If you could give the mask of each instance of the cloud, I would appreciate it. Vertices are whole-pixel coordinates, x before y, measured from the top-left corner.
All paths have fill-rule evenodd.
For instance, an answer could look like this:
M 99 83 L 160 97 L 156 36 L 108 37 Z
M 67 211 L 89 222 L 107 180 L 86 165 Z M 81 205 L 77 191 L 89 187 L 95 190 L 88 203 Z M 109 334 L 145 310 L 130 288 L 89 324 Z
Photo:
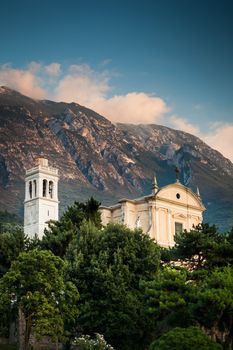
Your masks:
M 57 86 L 54 91 L 53 98 L 58 101 L 72 102 L 76 102 L 87 107 L 93 108 L 95 101 L 100 100 L 104 100 L 107 93 L 110 90 L 109 81 L 110 78 L 107 72 L 97 73 L 91 69 L 88 65 L 71 65 L 66 73 L 59 81 Z
M 58 63 L 52 63 L 44 67 L 44 69 L 45 73 L 46 73 L 50 76 L 58 76 L 60 74 L 61 70 L 61 65 Z
M 100 64 L 100 66 L 105 66 L 109 65 L 112 61 L 112 59 L 104 59 Z
M 202 139 L 209 145 L 213 148 L 217 150 L 222 153 L 225 157 L 229 159 L 233 162 L 233 136 L 232 138 L 233 132 L 233 124 L 227 124 L 222 123 L 222 125 L 213 125 L 212 131 L 206 135 L 203 135 Z
M 141 92 L 132 92 L 125 95 L 116 95 L 111 98 L 107 99 L 99 100 L 95 101 L 94 106 L 98 112 L 108 117 L 112 122 L 131 123 L 137 124 L 141 123 L 148 124 L 158 122 L 160 121 L 164 113 L 168 112 L 169 108 L 168 107 L 163 99 L 158 97 Z
M 31 73 L 36 74 L 40 72 L 42 68 L 42 67 L 41 63 L 36 62 L 32 61 L 34 62 L 31 62 L 28 66 L 26 70 L 30 71 Z
M 36 76 L 35 70 L 39 69 L 34 66 L 25 70 L 12 68 L 10 65 L 4 65 L 0 67 L 0 86 L 5 85 L 22 93 L 26 95 L 34 98 L 41 99 L 46 97 L 46 92 L 41 86 L 40 78 Z
M 178 129 L 185 132 L 198 136 L 200 135 L 200 131 L 198 127 L 196 126 L 195 126 L 184 118 L 176 116 L 172 116 L 170 119 L 170 121 L 172 125 L 175 129 Z
M 58 101 L 75 102 L 93 109 L 97 112 L 105 116 L 113 122 L 136 123 L 153 123 L 159 121 L 164 113 L 168 112 L 168 107 L 163 99 L 158 97 L 141 92 L 131 92 L 125 95 L 116 95 L 112 97 L 107 96 L 112 89 L 109 83 L 111 77 L 111 73 L 107 71 L 100 73 L 94 71 L 87 65 L 73 65 L 69 67 L 69 72 L 60 80 L 56 89 L 55 90 L 53 98 Z

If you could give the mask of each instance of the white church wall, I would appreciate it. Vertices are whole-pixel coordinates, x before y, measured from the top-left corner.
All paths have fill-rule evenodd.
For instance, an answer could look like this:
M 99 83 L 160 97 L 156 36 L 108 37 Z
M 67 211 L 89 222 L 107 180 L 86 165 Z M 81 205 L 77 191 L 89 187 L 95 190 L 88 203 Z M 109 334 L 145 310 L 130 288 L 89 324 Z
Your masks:
M 158 209 L 159 223 L 158 228 L 159 234 L 157 239 L 157 243 L 162 246 L 166 246 L 165 247 L 169 246 L 169 242 L 168 223 L 168 209 L 164 208 L 160 208 Z
M 125 223 L 129 228 L 134 229 L 136 225 L 137 215 L 137 210 L 135 204 L 130 202 L 126 202 L 125 205 L 127 212 L 126 218 L 125 219 Z
M 105 226 L 110 222 L 112 221 L 112 215 L 111 210 L 106 208 L 102 208 L 101 211 L 101 220 L 103 225 Z
M 142 228 L 143 232 L 147 232 L 149 228 L 149 221 L 148 208 L 148 204 L 146 201 L 145 203 L 137 205 L 137 217 L 138 217 L 140 221 L 140 225 L 138 225 Z
M 123 219 L 122 210 L 121 205 L 120 208 L 114 209 L 112 213 L 112 222 L 117 223 L 122 223 Z

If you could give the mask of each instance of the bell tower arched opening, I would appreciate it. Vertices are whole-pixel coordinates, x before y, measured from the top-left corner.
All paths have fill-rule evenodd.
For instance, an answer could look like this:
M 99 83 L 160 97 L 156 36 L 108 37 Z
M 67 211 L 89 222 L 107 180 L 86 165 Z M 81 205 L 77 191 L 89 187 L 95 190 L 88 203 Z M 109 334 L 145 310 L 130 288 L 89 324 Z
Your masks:
M 43 187 L 42 192 L 43 190 L 42 195 L 43 197 L 47 197 L 47 181 L 45 178 L 43 181 Z
M 32 199 L 32 181 L 29 181 L 29 198 Z
M 53 181 L 49 181 L 49 198 L 51 198 L 52 200 L 53 196 L 53 188 L 54 184 L 53 186 Z

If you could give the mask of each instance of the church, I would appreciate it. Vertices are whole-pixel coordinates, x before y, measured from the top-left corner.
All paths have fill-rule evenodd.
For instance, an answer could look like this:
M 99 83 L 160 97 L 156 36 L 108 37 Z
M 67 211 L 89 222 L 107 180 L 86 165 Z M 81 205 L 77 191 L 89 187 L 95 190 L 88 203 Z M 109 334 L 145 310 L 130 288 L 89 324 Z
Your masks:
M 111 222 L 116 223 L 121 223 L 132 229 L 137 228 L 141 228 L 143 232 L 153 238 L 160 246 L 167 247 L 172 247 L 174 244 L 174 234 L 185 230 L 190 231 L 195 226 L 202 222 L 202 216 L 205 209 L 200 196 L 199 190 L 195 193 L 187 187 L 181 184 L 177 175 L 176 182 L 163 187 L 159 188 L 155 176 L 152 188 L 152 194 L 134 199 L 122 199 L 116 204 L 108 207 L 104 206 L 100 207 L 102 222 L 104 226 Z M 24 223 L 24 231 L 30 238 L 37 234 L 39 238 L 42 238 L 45 228 L 47 228 L 49 220 L 58 220 L 58 170 L 50 166 L 47 159 L 43 158 L 39 158 L 35 167 L 26 171 L 25 184 Z
M 202 215 L 205 209 L 200 196 L 199 190 L 195 193 L 187 187 L 181 184 L 178 178 L 175 183 L 159 188 L 155 177 L 152 189 L 152 193 L 150 195 L 134 199 L 122 199 L 115 205 L 108 207 L 101 206 L 101 213 L 103 226 L 111 222 L 122 223 L 132 229 L 137 228 L 141 228 L 145 234 L 149 235 L 152 238 L 161 246 L 166 247 L 170 247 L 174 246 L 174 235 L 184 230 L 190 231 L 195 226 L 202 222 L 203 217 Z

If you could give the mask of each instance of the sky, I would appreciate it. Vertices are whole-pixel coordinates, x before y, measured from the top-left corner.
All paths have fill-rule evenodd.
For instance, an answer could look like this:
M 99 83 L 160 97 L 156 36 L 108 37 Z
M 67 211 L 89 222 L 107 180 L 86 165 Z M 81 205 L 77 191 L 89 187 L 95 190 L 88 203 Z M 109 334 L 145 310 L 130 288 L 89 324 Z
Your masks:
M 0 16 L 0 85 L 6 85 L 36 99 L 51 99 L 56 101 L 75 102 L 93 109 L 114 122 L 160 124 L 191 133 L 199 137 L 212 147 L 218 150 L 233 162 L 233 0 L 106 0 L 70 0 L 62 1 L 46 0 L 9 0 L 1 3 Z

